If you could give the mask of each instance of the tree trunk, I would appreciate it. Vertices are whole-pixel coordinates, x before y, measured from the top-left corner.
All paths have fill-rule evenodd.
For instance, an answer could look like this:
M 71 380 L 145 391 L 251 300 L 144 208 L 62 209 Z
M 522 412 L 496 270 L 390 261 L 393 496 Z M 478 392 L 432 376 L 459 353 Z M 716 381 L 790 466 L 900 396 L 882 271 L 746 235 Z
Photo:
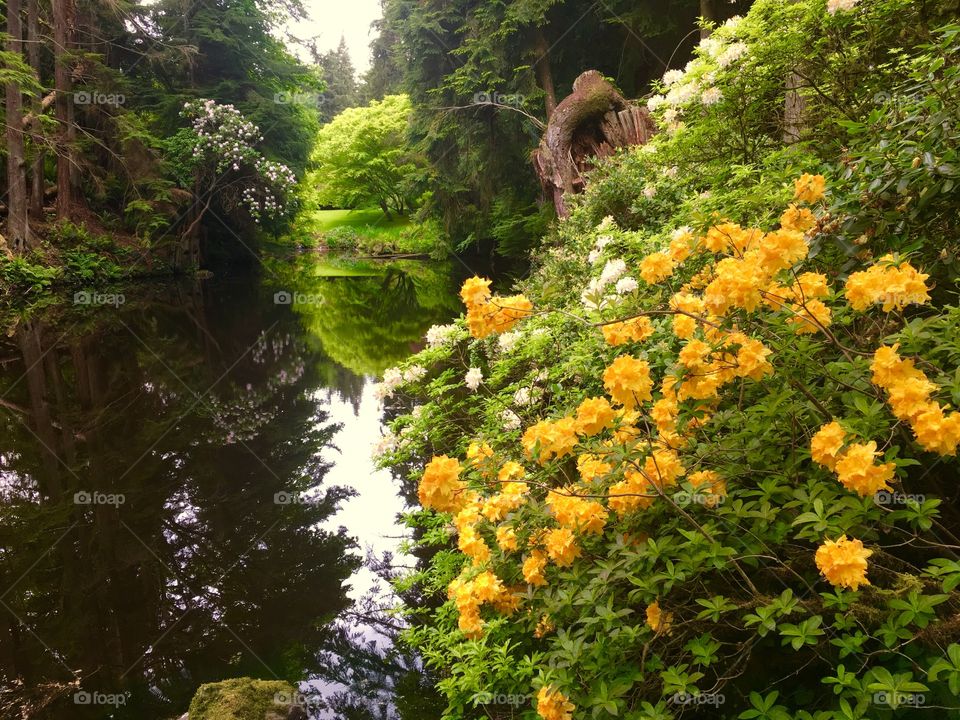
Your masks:
M 29 239 L 27 207 L 26 170 L 24 150 L 24 137 L 22 129 L 22 96 L 19 85 L 9 82 L 5 87 L 6 115 L 6 129 L 8 184 L 7 211 L 7 235 L 15 253 L 21 253 L 26 249 Z M 21 54 L 23 34 L 21 18 L 21 0 L 7 0 L 7 30 L 9 37 L 7 44 L 7 50 L 12 53 Z
M 803 118 L 806 106 L 805 100 L 799 91 L 803 84 L 802 79 L 794 72 L 790 72 L 787 76 L 784 111 L 784 130 L 783 139 L 786 144 L 792 144 L 799 141 L 804 122 Z
M 54 33 L 55 87 L 56 92 L 55 113 L 59 125 L 57 167 L 57 189 L 56 212 L 58 219 L 69 219 L 73 212 L 73 204 L 71 176 L 73 153 L 72 140 L 76 137 L 72 124 L 72 83 L 66 54 L 70 46 L 72 15 L 72 0 L 52 0 Z
M 700 17 L 707 20 L 714 21 L 716 20 L 716 15 L 713 0 L 700 0 Z M 712 32 L 708 29 L 702 28 L 700 34 L 701 39 L 708 37 Z
M 41 142 L 34 140 L 32 144 L 34 149 L 34 156 L 31 169 L 30 180 L 29 212 L 31 217 L 42 220 L 44 200 L 44 154 Z M 40 45 L 38 0 L 28 0 L 27 13 L 27 38 L 28 42 L 27 51 L 28 62 L 40 79 Z M 39 95 L 32 104 L 31 110 L 37 119 L 42 112 L 42 101 Z M 35 133 L 39 133 L 40 122 L 33 123 Z
M 535 50 L 538 59 L 535 64 L 536 75 L 538 84 L 545 94 L 545 104 L 546 118 L 548 122 L 556 108 L 557 102 L 549 56 L 550 48 L 542 28 L 536 27 L 534 36 Z
M 552 196 L 558 216 L 566 217 L 570 214 L 563 196 L 581 192 L 584 186 L 583 173 L 592 167 L 595 159 L 611 156 L 618 148 L 646 143 L 657 130 L 646 109 L 629 103 L 599 72 L 591 70 L 583 73 L 574 81 L 572 93 L 559 103 L 545 131 L 538 148 L 532 153 L 532 161 L 545 191 Z

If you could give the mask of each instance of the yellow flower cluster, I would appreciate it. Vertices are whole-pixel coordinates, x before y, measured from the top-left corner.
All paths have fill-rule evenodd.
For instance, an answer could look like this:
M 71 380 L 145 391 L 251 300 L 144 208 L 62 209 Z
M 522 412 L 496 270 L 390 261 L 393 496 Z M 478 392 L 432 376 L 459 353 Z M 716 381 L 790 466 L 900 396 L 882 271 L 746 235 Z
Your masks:
M 710 493 L 710 497 L 706 504 L 709 508 L 718 504 L 721 498 L 727 495 L 726 481 L 719 474 L 711 470 L 702 470 L 690 474 L 687 479 L 693 488 L 697 490 L 702 488 Z
M 654 252 L 643 259 L 640 264 L 639 274 L 644 281 L 650 284 L 656 284 L 671 276 L 675 266 L 675 263 L 671 255 L 663 252 Z
M 544 537 L 547 553 L 550 559 L 559 567 L 569 567 L 576 558 L 580 556 L 581 550 L 572 531 L 566 527 L 562 527 L 549 530 Z
M 541 550 L 533 550 L 528 557 L 525 558 L 522 567 L 522 573 L 525 581 L 530 584 L 536 586 L 543 586 L 547 584 L 544 572 L 547 564 L 547 557 Z
M 606 398 L 599 397 L 585 399 L 577 409 L 576 422 L 576 430 L 580 435 L 593 436 L 605 429 L 612 427 L 616 413 Z
M 658 634 L 668 633 L 672 624 L 672 613 L 663 611 L 660 607 L 658 601 L 655 601 L 646 607 L 646 621 L 648 626 Z
M 811 456 L 814 461 L 836 472 L 838 481 L 849 490 L 856 492 L 863 497 L 871 496 L 882 490 L 891 490 L 888 484 L 894 477 L 895 463 L 876 464 L 875 459 L 878 455 L 876 442 L 871 441 L 867 443 L 852 443 L 843 448 L 848 434 L 836 420 L 821 427 L 811 440 Z
M 418 495 L 420 503 L 423 507 L 432 509 L 442 512 L 452 512 L 460 509 L 466 501 L 465 492 L 466 486 L 459 478 L 461 467 L 457 459 L 444 455 L 433 457 L 424 470 L 419 486 Z
M 519 606 L 519 596 L 505 588 L 499 578 L 491 571 L 484 571 L 467 580 L 463 574 L 452 581 L 448 587 L 448 597 L 454 600 L 459 614 L 459 629 L 470 638 L 478 638 L 482 634 L 484 623 L 480 615 L 480 609 L 483 604 L 492 604 L 498 612 L 509 615 Z
M 646 316 L 640 316 L 626 320 L 605 324 L 600 327 L 606 342 L 611 346 L 619 346 L 631 342 L 641 342 L 649 338 L 655 332 L 651 322 Z
M 549 491 L 546 502 L 556 520 L 562 527 L 580 532 L 598 534 L 602 534 L 608 515 L 606 509 L 599 502 L 578 496 L 578 489 L 574 487 L 567 487 L 557 491 Z
M 635 407 L 639 402 L 651 400 L 652 383 L 648 362 L 628 355 L 620 355 L 608 366 L 603 375 L 604 385 L 608 393 L 614 402 L 628 409 Z
M 807 203 L 814 203 L 824 197 L 825 191 L 825 179 L 823 175 L 813 175 L 808 173 L 804 173 L 794 182 L 795 190 L 795 196 L 797 200 Z
M 577 421 L 572 417 L 565 417 L 555 421 L 543 420 L 527 428 L 520 441 L 528 458 L 535 458 L 542 466 L 554 458 L 562 457 L 571 453 L 577 441 Z
M 906 261 L 899 261 L 893 254 L 884 255 L 876 264 L 864 271 L 853 273 L 849 276 L 845 288 L 845 294 L 852 308 L 858 311 L 863 311 L 873 304 L 882 304 L 883 311 L 900 310 L 908 304 L 923 304 L 931 300 L 925 282 L 929 275 L 919 272 Z
M 572 713 L 576 708 L 574 704 L 569 701 L 567 697 L 558 690 L 550 686 L 545 686 L 538 691 L 537 700 L 537 713 L 545 720 L 570 720 Z
M 597 455 L 586 453 L 578 456 L 577 461 L 577 468 L 580 476 L 583 481 L 588 483 L 605 476 L 610 473 L 613 468 L 612 464 L 601 459 Z
M 889 404 L 896 418 L 909 424 L 919 444 L 926 450 L 936 452 L 941 455 L 955 455 L 960 441 L 960 412 L 947 412 L 947 408 L 931 398 L 931 394 L 939 390 L 938 386 L 927 378 L 923 372 L 916 368 L 913 361 L 901 359 L 897 351 L 898 345 L 892 347 L 882 346 L 876 350 L 871 366 L 873 382 L 887 392 Z
M 511 329 L 519 320 L 532 312 L 533 306 L 525 296 L 495 297 L 491 295 L 489 288 L 490 280 L 475 276 L 465 281 L 461 289 L 461 297 L 467 308 L 467 324 L 472 336 L 476 338 L 483 338 L 495 333 L 502 333 Z
M 872 555 L 872 551 L 865 549 L 862 542 L 856 539 L 848 540 L 845 535 L 835 541 L 829 540 L 820 545 L 815 554 L 815 561 L 818 568 L 825 578 L 834 586 L 848 588 L 856 591 L 860 585 L 870 585 L 869 581 L 866 576 L 868 566 L 867 559 Z

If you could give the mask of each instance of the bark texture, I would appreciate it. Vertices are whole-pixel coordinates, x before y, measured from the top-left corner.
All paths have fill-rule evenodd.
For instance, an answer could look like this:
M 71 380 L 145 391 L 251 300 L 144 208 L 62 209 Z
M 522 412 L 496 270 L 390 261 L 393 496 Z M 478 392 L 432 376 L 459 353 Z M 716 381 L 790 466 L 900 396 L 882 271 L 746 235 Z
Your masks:
M 538 148 L 533 154 L 532 160 L 545 191 L 551 194 L 558 216 L 566 218 L 570 212 L 563 197 L 583 191 L 584 186 L 583 172 L 592 168 L 592 159 L 610 156 L 621 147 L 646 143 L 657 130 L 646 109 L 629 103 L 598 71 L 589 70 L 581 74 L 573 84 L 573 92 L 557 105 Z

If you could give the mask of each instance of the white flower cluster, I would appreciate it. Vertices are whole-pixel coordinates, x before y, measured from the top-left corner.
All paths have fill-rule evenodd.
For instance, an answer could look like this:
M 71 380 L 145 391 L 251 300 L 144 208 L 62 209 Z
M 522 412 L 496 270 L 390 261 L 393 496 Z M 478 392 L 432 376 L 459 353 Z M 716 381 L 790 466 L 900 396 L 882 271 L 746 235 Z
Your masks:
M 284 211 L 284 203 L 280 200 L 291 192 L 296 183 L 296 179 L 292 171 L 285 165 L 265 159 L 253 145 L 264 140 L 257 125 L 247 120 L 232 104 L 220 104 L 210 99 L 186 102 L 181 115 L 192 120 L 191 126 L 196 136 L 193 147 L 193 156 L 211 163 L 219 174 L 231 171 L 252 173 L 251 183 L 240 194 L 240 202 L 248 211 L 253 219 L 258 222 L 265 216 L 278 216 Z
M 627 267 L 625 261 L 619 258 L 607 261 L 599 278 L 592 279 L 581 293 L 581 301 L 584 307 L 589 310 L 600 310 L 607 306 L 614 298 L 605 293 L 607 286 L 614 285 L 615 295 L 622 295 L 632 292 L 638 288 L 638 283 L 635 278 L 625 275 Z
M 378 401 L 382 401 L 388 398 L 402 385 L 420 380 L 427 374 L 427 369 L 419 365 L 414 365 L 402 370 L 396 367 L 385 370 L 382 381 L 374 386 L 374 396 Z
M 481 369 L 476 367 L 470 367 L 465 375 L 464 381 L 466 386 L 472 391 L 475 391 L 483 381 L 483 375 Z
M 428 347 L 434 348 L 450 344 L 466 336 L 466 332 L 461 328 L 453 323 L 445 325 L 433 325 L 427 331 L 425 337 Z
M 848 11 L 853 9 L 858 4 L 859 0 L 828 0 L 827 5 L 827 12 L 832 15 L 839 11 Z
M 661 79 L 665 94 L 657 94 L 648 99 L 647 106 L 651 112 L 662 111 L 663 121 L 669 130 L 676 130 L 680 125 L 682 112 L 695 101 L 704 106 L 714 105 L 723 99 L 722 91 L 715 85 L 717 70 L 727 70 L 748 53 L 748 45 L 735 39 L 736 29 L 742 19 L 738 16 L 729 20 L 712 34 L 701 40 L 696 52 L 696 57 L 688 63 L 683 70 L 675 69 L 668 70 Z M 849 2 L 852 0 L 840 0 L 840 2 Z

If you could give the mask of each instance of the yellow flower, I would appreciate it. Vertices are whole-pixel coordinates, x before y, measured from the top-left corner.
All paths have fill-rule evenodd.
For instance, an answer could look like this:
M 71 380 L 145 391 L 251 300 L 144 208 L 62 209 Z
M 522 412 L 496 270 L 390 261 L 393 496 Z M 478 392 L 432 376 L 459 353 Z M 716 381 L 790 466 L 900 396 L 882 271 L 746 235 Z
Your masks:
M 705 304 L 702 298 L 687 292 L 681 292 L 673 295 L 670 302 L 671 309 L 678 313 L 673 316 L 673 331 L 676 336 L 683 339 L 691 338 L 697 326 L 697 320 L 689 315 L 702 316 L 706 310 Z
M 458 538 L 458 549 L 472 559 L 474 565 L 481 565 L 490 560 L 490 550 L 483 539 L 478 534 L 475 527 L 469 526 L 463 529 Z
M 815 202 L 823 198 L 825 191 L 825 179 L 823 175 L 813 175 L 805 172 L 801 177 L 795 180 L 795 197 L 798 201 L 810 204 Z
M 571 453 L 578 439 L 576 420 L 572 417 L 565 417 L 555 421 L 543 420 L 526 429 L 521 439 L 526 455 L 533 458 L 536 454 L 536 458 L 541 465 L 545 464 L 555 457 L 559 458 Z
M 830 470 L 834 469 L 841 449 L 846 438 L 846 433 L 842 426 L 835 420 L 822 426 L 811 440 L 811 456 L 814 461 Z
M 503 464 L 498 473 L 498 481 L 502 483 L 519 480 L 527 475 L 525 469 L 518 463 L 514 461 L 508 461 Z
M 754 252 L 750 252 L 742 258 L 728 257 L 717 263 L 715 267 L 715 275 L 705 289 L 703 297 L 706 308 L 711 314 L 721 317 L 731 308 L 741 308 L 751 312 L 762 302 L 761 289 L 768 284 L 770 271 L 764 267 L 758 254 Z
M 475 276 L 466 280 L 461 289 L 460 296 L 464 303 L 468 308 L 484 304 L 490 298 L 491 294 L 489 287 L 491 280 Z
M 825 578 L 834 586 L 848 588 L 856 591 L 860 585 L 870 585 L 869 581 L 866 576 L 868 566 L 867 559 L 872 555 L 872 551 L 865 549 L 862 542 L 856 539 L 848 540 L 845 535 L 835 541 L 827 540 L 817 549 L 815 556 L 816 565 Z
M 912 428 L 919 444 L 926 450 L 946 456 L 955 455 L 960 441 L 960 413 L 953 412 L 946 416 L 942 407 L 938 403 L 932 402 L 927 405 L 926 409 L 917 414 L 912 423 Z
M 496 535 L 497 542 L 500 548 L 505 551 L 514 551 L 518 549 L 517 537 L 514 529 L 507 525 L 503 525 L 497 528 Z
M 658 634 L 669 632 L 670 627 L 672 623 L 672 613 L 662 611 L 657 600 L 646 607 L 646 617 L 647 625 Z
M 420 502 L 423 507 L 443 512 L 452 512 L 461 508 L 465 502 L 464 493 L 466 486 L 459 479 L 461 468 L 458 459 L 443 455 L 433 457 L 426 467 L 419 485 L 418 495 Z
M 630 409 L 636 406 L 638 402 L 651 400 L 652 383 L 647 362 L 628 355 L 621 355 L 608 366 L 603 375 L 604 385 L 608 393 L 615 403 Z
M 703 241 L 704 248 L 712 252 L 717 253 L 732 250 L 742 249 L 746 244 L 746 234 L 743 228 L 739 224 L 726 222 L 714 226 L 709 229 Z
M 794 204 L 790 204 L 781 217 L 780 223 L 782 228 L 788 230 L 793 230 L 805 233 L 813 227 L 816 223 L 816 219 L 812 212 L 806 208 L 799 208 Z
M 653 325 L 647 316 L 640 316 L 623 321 L 605 324 L 600 327 L 606 342 L 612 346 L 619 346 L 629 342 L 641 342 L 649 338 L 654 332 Z
M 930 276 L 919 272 L 906 261 L 899 261 L 893 254 L 884 255 L 876 264 L 864 271 L 853 273 L 849 276 L 845 288 L 845 295 L 853 310 L 864 311 L 871 304 L 882 304 L 883 311 L 902 310 L 907 304 L 924 304 L 930 300 L 925 280 Z
M 538 691 L 537 700 L 537 713 L 545 720 L 570 720 L 572 713 L 577 707 L 569 701 L 567 697 L 558 690 L 550 686 L 545 686 Z
M 669 246 L 668 251 L 671 259 L 678 264 L 684 262 L 690 255 L 695 244 L 695 239 L 690 231 L 686 229 L 682 229 L 674 233 Z
M 598 456 L 591 454 L 580 454 L 577 459 L 577 468 L 581 478 L 585 482 L 590 482 L 596 479 L 604 476 L 611 472 L 612 468 L 612 464 L 602 461 Z
M 814 334 L 831 325 L 832 321 L 831 311 L 822 301 L 815 299 L 807 299 L 803 305 L 795 304 L 790 306 L 794 314 L 790 317 L 788 322 L 794 326 L 794 332 L 798 334 Z
M 840 482 L 848 489 L 856 492 L 863 497 L 871 496 L 883 489 L 889 490 L 888 482 L 894 477 L 895 463 L 887 463 L 879 465 L 874 463 L 874 458 L 878 455 L 876 442 L 871 442 L 864 444 L 852 444 L 838 457 L 835 468 Z
M 670 255 L 663 252 L 656 252 L 647 256 L 641 261 L 639 273 L 642 279 L 649 284 L 656 284 L 666 279 L 672 274 L 674 267 L 674 262 Z
M 547 559 L 543 552 L 539 550 L 533 550 L 529 556 L 524 561 L 522 567 L 522 573 L 525 581 L 531 585 L 540 586 L 546 585 L 547 583 L 544 573 L 547 563 Z
M 694 489 L 698 489 L 702 487 L 709 491 L 712 497 L 708 500 L 706 504 L 711 507 L 719 503 L 721 497 L 726 496 L 727 492 L 725 480 L 717 473 L 711 470 L 704 470 L 691 473 L 688 480 Z
M 645 509 L 651 506 L 657 493 L 643 473 L 633 468 L 627 468 L 624 472 L 624 480 L 610 486 L 608 493 L 608 506 L 622 516 L 640 509 Z
M 566 527 L 549 530 L 545 537 L 545 541 L 547 552 L 550 558 L 558 567 L 569 567 L 577 557 L 581 554 L 581 550 L 572 531 Z
M 604 507 L 598 502 L 578 496 L 576 487 L 565 487 L 558 491 L 549 491 L 547 496 L 546 503 L 559 524 L 567 529 L 588 533 L 602 534 L 608 514 Z
M 692 369 L 702 368 L 708 361 L 711 351 L 711 347 L 703 341 L 696 339 L 692 339 L 681 350 L 678 357 L 679 362 L 686 367 Z
M 686 471 L 676 452 L 670 449 L 656 449 L 645 459 L 644 468 L 644 473 L 649 480 L 661 488 L 676 484 L 677 479 L 684 475 Z
M 765 234 L 756 251 L 760 265 L 770 274 L 790 267 L 808 256 L 809 248 L 802 231 L 781 228 L 781 229 Z
M 615 413 L 608 400 L 602 397 L 584 399 L 578 407 L 576 419 L 576 428 L 578 433 L 587 436 L 592 436 L 612 426 Z

